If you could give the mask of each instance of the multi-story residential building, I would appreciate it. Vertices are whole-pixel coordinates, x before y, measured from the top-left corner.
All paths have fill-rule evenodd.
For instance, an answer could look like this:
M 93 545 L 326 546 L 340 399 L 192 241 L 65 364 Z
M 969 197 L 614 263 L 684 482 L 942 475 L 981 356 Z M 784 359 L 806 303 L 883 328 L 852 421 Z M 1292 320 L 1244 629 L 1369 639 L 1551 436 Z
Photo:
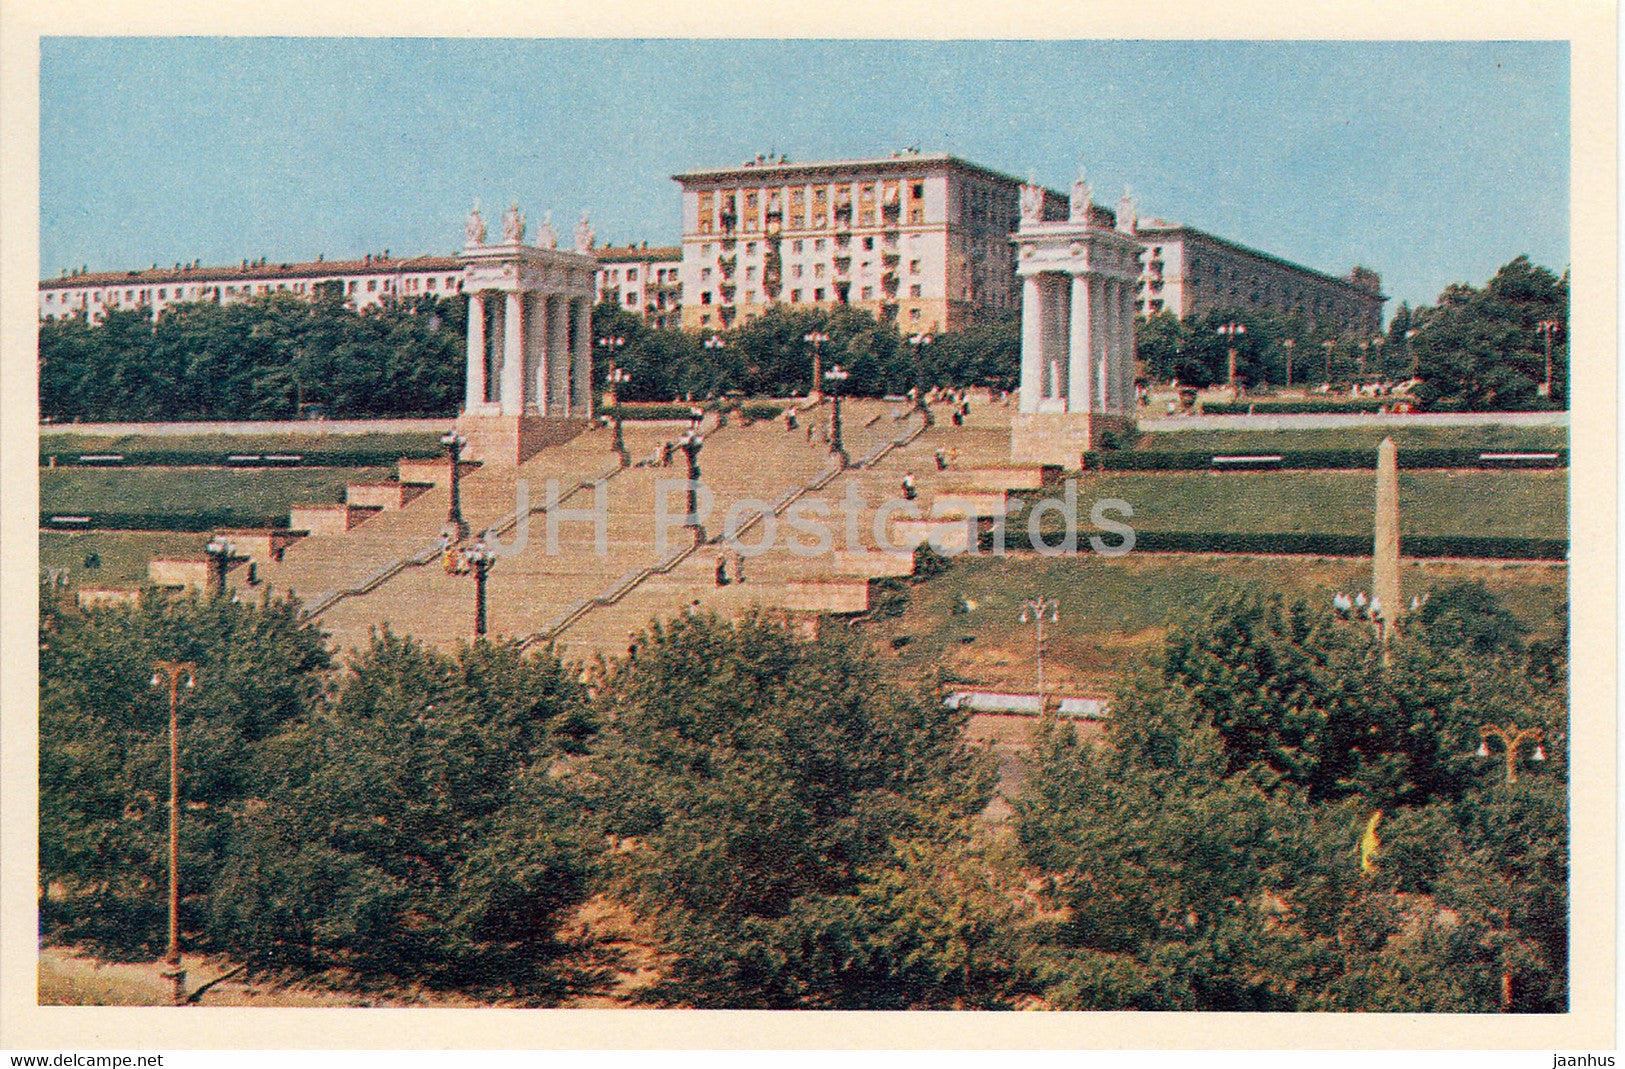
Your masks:
M 680 327 L 682 290 L 680 276 L 682 249 L 678 246 L 651 247 L 644 243 L 637 246 L 616 247 L 612 245 L 594 249 L 600 265 L 597 276 L 597 301 L 615 304 L 639 316 L 656 328 Z
M 1339 278 L 1316 271 L 1181 224 L 1155 219 L 1140 219 L 1134 233 L 1146 247 L 1135 307 L 1141 316 L 1166 311 L 1177 317 L 1232 310 L 1261 310 L 1302 316 L 1314 329 L 1330 330 L 1341 334 L 1369 336 L 1381 329 L 1383 297 L 1379 274 L 1356 265 L 1347 277 Z
M 247 262 L 235 267 L 204 267 L 195 264 L 121 272 L 80 272 L 42 281 L 38 285 L 39 316 L 41 320 L 81 315 L 98 322 L 109 309 L 144 308 L 155 317 L 172 304 L 205 300 L 224 304 L 282 291 L 311 298 L 324 287 L 337 287 L 358 311 L 395 299 L 408 299 L 425 294 L 446 295 L 462 291 L 463 263 L 456 257 L 423 256 L 406 259 L 391 258 L 387 251 L 381 256 L 368 255 L 359 260 L 288 263 Z
M 674 176 L 682 191 L 682 326 L 690 329 L 725 328 L 752 319 L 774 304 L 859 307 L 906 329 L 953 329 L 981 316 L 1018 308 L 1020 297 L 1010 236 L 1019 223 L 1020 180 L 949 155 L 910 151 L 887 158 L 804 163 L 760 157 L 739 167 L 695 170 Z

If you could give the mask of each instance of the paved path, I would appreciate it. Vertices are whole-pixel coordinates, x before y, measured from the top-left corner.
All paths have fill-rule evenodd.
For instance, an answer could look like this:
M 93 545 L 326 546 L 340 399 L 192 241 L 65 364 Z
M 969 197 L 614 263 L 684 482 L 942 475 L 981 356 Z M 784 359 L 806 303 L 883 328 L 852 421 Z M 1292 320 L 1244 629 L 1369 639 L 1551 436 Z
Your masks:
M 1453 426 L 1519 426 L 1568 427 L 1569 413 L 1562 411 L 1547 412 L 1397 413 L 1210 415 L 1169 418 L 1152 418 L 1139 420 L 1138 427 L 1143 432 L 1158 433 L 1203 430 L 1237 430 L 1330 429 L 1369 426 L 1432 427 Z

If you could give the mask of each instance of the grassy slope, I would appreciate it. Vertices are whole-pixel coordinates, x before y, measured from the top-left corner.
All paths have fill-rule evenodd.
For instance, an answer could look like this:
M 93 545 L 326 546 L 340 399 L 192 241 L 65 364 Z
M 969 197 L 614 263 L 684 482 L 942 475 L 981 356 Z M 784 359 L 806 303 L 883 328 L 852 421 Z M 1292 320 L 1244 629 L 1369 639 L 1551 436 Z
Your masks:
M 65 532 L 43 531 L 39 534 L 39 568 L 66 568 L 73 588 L 126 588 L 138 586 L 146 580 L 149 560 L 156 556 L 198 556 L 208 539 L 207 533 L 114 532 Z M 100 558 L 99 568 L 84 568 L 84 558 L 93 553 Z
M 1216 472 L 1116 473 L 1089 476 L 1078 483 L 1080 525 L 1087 530 L 1089 506 L 1098 499 L 1119 498 L 1133 506 L 1132 525 L 1138 529 L 1229 532 L 1371 533 L 1375 475 L 1363 472 Z M 1567 472 L 1561 471 L 1480 472 L 1476 471 L 1400 472 L 1401 529 L 1408 535 L 1469 535 L 1562 538 L 1567 534 Z
M 246 515 L 285 513 L 291 503 L 343 501 L 347 482 L 382 481 L 394 473 L 385 468 L 214 469 L 175 469 L 147 468 L 125 469 L 41 469 L 40 474 L 40 509 L 42 514 L 95 510 L 144 513 L 183 512 L 232 508 Z
M 900 617 L 872 628 L 883 649 L 904 638 L 907 642 L 890 653 L 903 673 L 941 667 L 957 676 L 988 686 L 1035 687 L 1034 626 L 1019 622 L 1021 601 L 1042 595 L 1060 602 L 1060 620 L 1046 623 L 1046 679 L 1053 692 L 1109 692 L 1116 672 L 1157 646 L 1171 621 L 1194 609 L 1225 581 L 1326 603 L 1334 591 L 1370 588 L 1370 563 L 1307 558 L 1290 560 L 1132 555 L 1121 558 L 1047 558 L 1031 556 L 960 558 L 944 576 L 914 587 L 909 609 Z M 1481 578 L 1537 636 L 1555 631 L 1555 611 L 1567 602 L 1567 568 L 1561 565 L 1521 564 L 1494 566 L 1407 562 L 1402 571 L 1402 589 L 1407 597 L 1446 581 Z M 953 612 L 963 598 L 976 604 L 971 612 Z
M 1376 448 L 1383 438 L 1392 436 L 1398 448 L 1479 448 L 1489 450 L 1527 451 L 1556 449 L 1570 444 L 1566 427 L 1520 427 L 1503 425 L 1447 427 L 1415 426 L 1257 431 L 1227 430 L 1186 430 L 1143 434 L 1135 446 L 1140 450 L 1175 451 L 1274 452 L 1285 450 Z

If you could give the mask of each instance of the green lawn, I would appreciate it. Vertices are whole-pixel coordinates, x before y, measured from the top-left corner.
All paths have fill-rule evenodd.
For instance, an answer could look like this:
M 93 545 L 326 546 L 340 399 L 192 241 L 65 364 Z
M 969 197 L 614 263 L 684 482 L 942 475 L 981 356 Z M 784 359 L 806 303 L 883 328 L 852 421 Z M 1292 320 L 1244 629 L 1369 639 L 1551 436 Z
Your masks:
M 1476 448 L 1501 451 L 1550 450 L 1568 446 L 1568 429 L 1560 427 L 1520 427 L 1498 425 L 1446 427 L 1421 426 L 1409 427 L 1352 427 L 1328 429 L 1297 429 L 1266 431 L 1222 430 L 1188 430 L 1142 434 L 1135 447 L 1140 450 L 1230 452 L 1278 452 L 1287 450 L 1376 448 L 1383 438 L 1391 436 L 1399 448 Z
M 375 451 L 382 454 L 411 457 L 438 456 L 444 453 L 437 434 L 432 432 L 397 432 L 354 434 L 130 435 L 115 436 L 54 433 L 41 433 L 39 451 L 42 458 L 53 454 L 114 453 L 185 451 L 217 452 L 221 454 L 314 453 L 337 451 Z
M 39 537 L 39 568 L 66 568 L 71 586 L 124 588 L 138 586 L 147 579 L 149 560 L 156 556 L 180 555 L 187 556 L 200 554 L 209 536 L 205 533 L 113 532 L 67 532 L 41 531 Z M 91 553 L 99 557 L 99 567 L 87 569 L 83 562 Z
M 1100 499 L 1119 498 L 1133 506 L 1132 526 L 1145 530 L 1243 532 L 1371 533 L 1375 474 L 1371 472 L 1291 472 L 1134 472 L 1091 474 L 1078 483 L 1080 522 L 1086 528 L 1089 505 Z M 1409 535 L 1458 535 L 1563 538 L 1567 536 L 1567 471 L 1408 471 L 1400 473 L 1401 531 Z
M 247 516 L 284 514 L 292 503 L 343 501 L 347 482 L 382 481 L 394 474 L 389 468 L 304 468 L 268 470 L 139 468 L 133 469 L 40 469 L 40 509 L 42 514 L 94 511 L 149 513 L 180 513 L 231 508 Z
M 1123 558 L 1022 556 L 958 558 L 945 575 L 913 587 L 908 610 L 900 617 L 876 625 L 872 632 L 884 648 L 894 648 L 899 671 L 928 671 L 939 665 L 953 677 L 987 686 L 1035 686 L 1034 625 L 1020 623 L 1021 601 L 1041 595 L 1059 602 L 1059 620 L 1045 620 L 1046 678 L 1061 692 L 1106 692 L 1124 667 L 1157 648 L 1168 625 L 1199 605 L 1223 582 L 1329 604 L 1332 592 L 1370 589 L 1370 562 L 1306 558 L 1290 561 L 1131 554 Z M 1531 629 L 1531 638 L 1554 635 L 1567 595 L 1567 567 L 1554 564 L 1487 565 L 1407 561 L 1402 568 L 1402 590 L 1407 598 L 1449 581 L 1483 579 L 1506 607 Z M 963 601 L 975 604 L 969 612 L 954 612 Z

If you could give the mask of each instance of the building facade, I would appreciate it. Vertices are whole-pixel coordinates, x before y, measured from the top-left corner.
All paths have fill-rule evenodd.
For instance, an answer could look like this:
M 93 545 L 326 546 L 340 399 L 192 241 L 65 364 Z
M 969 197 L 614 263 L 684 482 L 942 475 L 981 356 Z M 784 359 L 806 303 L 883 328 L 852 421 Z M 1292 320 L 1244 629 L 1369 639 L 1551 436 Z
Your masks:
M 203 300 L 226 304 L 283 291 L 312 299 L 323 287 L 337 287 L 358 311 L 396 299 L 408 299 L 428 294 L 443 296 L 463 291 L 463 263 L 456 257 L 391 258 L 387 252 L 354 260 L 270 264 L 262 261 L 227 268 L 190 265 L 122 272 L 84 272 L 41 281 L 38 286 L 39 320 L 83 315 L 95 323 L 110 310 L 144 308 L 155 317 L 170 305 Z
M 1135 233 L 1146 247 L 1135 303 L 1136 313 L 1147 316 L 1166 311 L 1179 318 L 1216 311 L 1253 310 L 1302 315 L 1314 330 L 1327 330 L 1350 336 L 1368 336 L 1381 330 L 1383 297 L 1379 274 L 1358 266 L 1342 279 L 1310 269 L 1190 227 L 1157 219 L 1141 219 Z
M 593 250 L 599 262 L 596 287 L 598 301 L 615 304 L 658 328 L 675 328 L 681 325 L 682 286 L 680 277 L 682 250 L 680 246 L 651 247 L 644 243 L 637 246 L 604 246 Z
M 723 329 L 751 320 L 776 303 L 825 309 L 848 304 L 907 330 L 956 329 L 980 316 L 1015 310 L 1019 301 L 1011 234 L 1020 222 L 1020 180 L 948 155 L 909 152 L 878 159 L 801 163 L 760 157 L 739 167 L 692 171 L 674 176 L 682 191 L 681 325 L 688 329 Z

